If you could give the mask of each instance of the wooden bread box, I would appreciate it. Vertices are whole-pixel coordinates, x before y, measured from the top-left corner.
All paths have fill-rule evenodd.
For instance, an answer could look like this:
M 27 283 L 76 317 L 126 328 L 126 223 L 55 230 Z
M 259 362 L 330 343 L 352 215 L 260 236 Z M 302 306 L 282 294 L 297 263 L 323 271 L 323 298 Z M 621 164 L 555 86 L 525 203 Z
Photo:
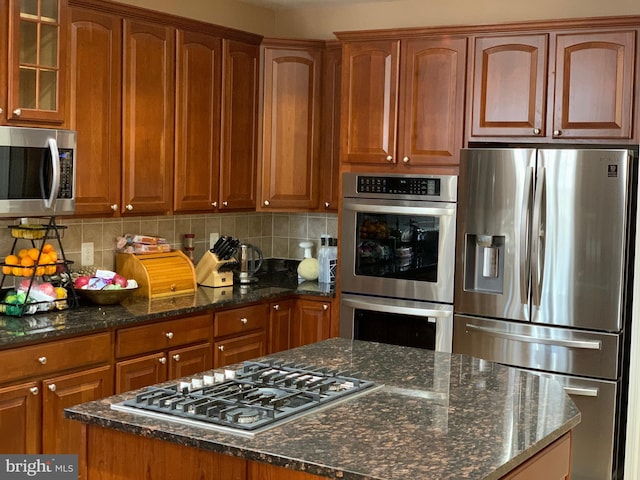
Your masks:
M 135 295 L 150 298 L 161 298 L 184 294 L 194 294 L 197 288 L 194 264 L 182 251 L 176 250 L 170 252 L 138 255 L 125 253 L 116 253 L 116 271 L 128 279 L 135 279 L 140 287 L 136 290 Z

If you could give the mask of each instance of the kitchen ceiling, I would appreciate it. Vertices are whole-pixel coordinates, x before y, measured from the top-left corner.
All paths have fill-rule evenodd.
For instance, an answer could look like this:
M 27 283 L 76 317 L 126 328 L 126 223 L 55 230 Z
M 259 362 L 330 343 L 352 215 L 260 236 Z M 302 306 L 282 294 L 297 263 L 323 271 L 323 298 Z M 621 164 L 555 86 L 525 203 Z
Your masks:
M 328 6 L 335 4 L 339 4 L 342 6 L 349 4 L 365 3 L 391 1 L 398 1 L 396 0 L 239 0 L 241 2 L 272 9 L 288 9 L 309 7 Z

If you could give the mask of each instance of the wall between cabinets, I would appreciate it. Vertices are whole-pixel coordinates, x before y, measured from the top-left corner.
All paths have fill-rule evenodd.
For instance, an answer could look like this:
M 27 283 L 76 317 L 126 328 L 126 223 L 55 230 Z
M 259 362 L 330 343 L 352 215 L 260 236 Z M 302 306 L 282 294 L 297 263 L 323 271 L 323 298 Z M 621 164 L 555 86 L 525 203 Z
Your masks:
M 183 236 L 186 233 L 195 233 L 195 260 L 199 260 L 209 247 L 210 232 L 222 235 L 231 235 L 243 242 L 253 244 L 262 249 L 265 258 L 277 258 L 302 259 L 303 251 L 297 244 L 303 240 L 313 240 L 318 246 L 320 235 L 326 233 L 337 237 L 337 215 L 322 213 L 249 213 L 236 213 L 144 217 L 77 219 L 56 218 L 57 223 L 67 227 L 63 232 L 62 244 L 66 257 L 74 262 L 72 269 L 79 269 L 81 265 L 81 243 L 86 242 L 94 242 L 94 266 L 109 269 L 114 268 L 114 252 L 116 238 L 126 233 L 139 233 L 164 236 L 176 249 L 182 248 Z M 12 220 L 0 221 L 0 250 L 3 256 L 10 253 L 13 243 L 8 226 L 16 223 Z M 19 239 L 20 245 L 28 243 Z M 317 247 L 313 255 L 317 255 Z

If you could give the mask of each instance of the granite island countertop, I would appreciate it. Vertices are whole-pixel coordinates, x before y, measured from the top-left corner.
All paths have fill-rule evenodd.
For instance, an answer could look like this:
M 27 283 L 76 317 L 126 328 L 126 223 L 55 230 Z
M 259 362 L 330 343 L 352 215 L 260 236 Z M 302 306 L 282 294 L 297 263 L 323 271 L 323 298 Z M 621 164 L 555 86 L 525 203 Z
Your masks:
M 15 347 L 26 344 L 46 341 L 76 335 L 103 331 L 110 328 L 218 309 L 233 308 L 257 302 L 273 301 L 293 295 L 302 295 L 332 298 L 336 295 L 334 289 L 313 281 L 298 283 L 297 276 L 288 271 L 261 275 L 257 283 L 241 286 L 237 284 L 232 287 L 215 288 L 199 286 L 195 293 L 164 298 L 154 299 L 139 297 L 131 297 L 118 305 L 98 306 L 81 301 L 80 307 L 17 317 L 0 315 L 0 349 Z
M 112 410 L 111 405 L 135 395 L 131 392 L 65 409 L 65 416 L 79 421 L 142 436 L 285 467 L 326 477 L 356 480 L 456 479 L 497 480 L 580 423 L 580 413 L 561 385 L 552 380 L 523 371 L 462 355 L 343 339 L 331 339 L 264 357 L 360 373 L 359 377 L 385 385 L 370 392 L 295 419 L 249 438 Z

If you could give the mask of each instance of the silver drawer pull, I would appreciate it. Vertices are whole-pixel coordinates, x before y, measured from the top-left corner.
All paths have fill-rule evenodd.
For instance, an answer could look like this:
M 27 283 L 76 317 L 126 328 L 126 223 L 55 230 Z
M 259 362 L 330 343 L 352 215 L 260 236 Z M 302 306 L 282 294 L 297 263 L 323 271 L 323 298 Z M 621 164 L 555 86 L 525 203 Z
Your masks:
M 225 346 L 221 345 L 218 347 L 219 351 L 224 351 L 224 347 Z
M 273 307 L 273 309 L 277 311 L 280 310 L 280 306 L 279 304 L 275 304 Z
M 172 357 L 176 362 L 180 361 L 180 357 L 181 358 L 179 354 L 176 354 Z
M 244 317 L 240 319 L 240 322 L 245 325 L 248 323 L 248 319 Z
M 536 337 L 522 334 L 509 333 L 494 329 L 469 324 L 465 325 L 467 330 L 490 334 L 495 337 L 500 338 L 528 343 L 543 344 L 555 346 L 561 346 L 571 348 L 576 348 L 594 350 L 601 350 L 602 348 L 601 341 L 588 341 L 576 340 L 556 339 Z
M 572 395 L 590 397 L 598 397 L 598 393 L 599 393 L 597 388 L 593 388 L 571 387 L 566 387 L 565 385 L 564 390 L 568 395 Z
M 43 365 L 47 364 L 48 360 L 46 356 L 43 356 L 38 358 L 38 362 Z
M 56 388 L 56 384 L 50 384 L 48 387 L 49 390 L 53 392 L 55 392 L 57 387 Z
M 325 311 L 329 309 L 329 306 L 327 304 L 323 304 L 323 310 Z
M 39 391 L 38 387 L 31 387 L 29 390 L 31 394 L 36 395 L 40 392 Z
M 165 335 L 167 339 L 172 340 L 174 336 L 173 332 L 167 332 Z
M 159 363 L 164 364 L 162 365 L 166 364 L 167 359 L 164 357 L 162 357 L 158 359 Z

